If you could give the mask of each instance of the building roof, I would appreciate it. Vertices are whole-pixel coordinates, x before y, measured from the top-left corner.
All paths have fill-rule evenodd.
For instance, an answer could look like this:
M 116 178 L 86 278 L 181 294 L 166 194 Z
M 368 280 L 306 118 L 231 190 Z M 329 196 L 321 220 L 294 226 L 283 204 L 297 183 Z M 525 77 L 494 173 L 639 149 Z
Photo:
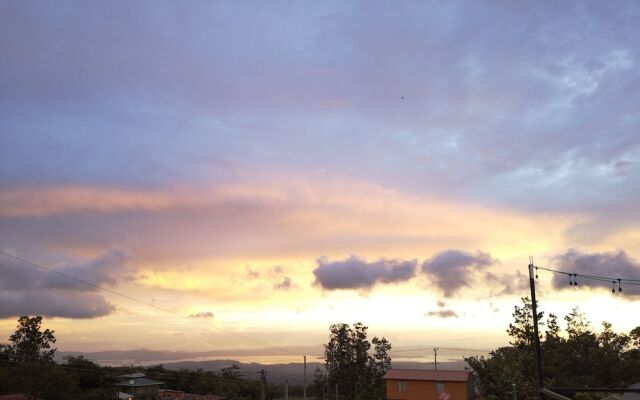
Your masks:
M 125 374 L 120 376 L 120 378 L 128 379 L 135 378 L 140 378 L 145 377 L 145 374 L 140 372 L 136 372 L 138 373 Z
M 129 379 L 116 384 L 118 385 L 116 386 L 128 387 L 151 386 L 160 385 L 164 384 L 164 382 L 156 381 L 151 379 L 145 378 L 135 378 L 133 379 Z
M 385 375 L 383 379 L 410 380 L 432 381 L 455 382 L 466 382 L 469 377 L 469 371 L 463 371 L 433 370 L 403 369 L 390 369 Z
M 118 399 L 125 400 L 135 399 L 133 395 L 121 392 L 118 392 Z

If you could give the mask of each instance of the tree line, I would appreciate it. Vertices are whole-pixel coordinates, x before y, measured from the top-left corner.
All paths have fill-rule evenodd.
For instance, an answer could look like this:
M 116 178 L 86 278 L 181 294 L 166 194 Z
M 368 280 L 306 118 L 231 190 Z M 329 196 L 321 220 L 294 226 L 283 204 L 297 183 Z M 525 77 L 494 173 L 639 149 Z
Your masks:
M 546 319 L 542 311 L 538 311 L 538 319 L 542 329 L 540 335 L 543 366 L 543 387 L 624 387 L 640 382 L 640 325 L 627 333 L 616 333 L 609 322 L 603 322 L 601 331 L 596 332 L 587 316 L 576 306 L 564 319 L 566 326 L 563 333 L 556 315 L 550 313 Z M 516 384 L 518 399 L 537 399 L 537 379 L 532 304 L 529 298 L 523 298 L 521 306 L 516 305 L 512 315 L 514 319 L 506 331 L 511 339 L 508 346 L 501 347 L 493 351 L 487 356 L 464 358 L 470 368 L 479 380 L 481 393 L 489 400 L 512 398 L 512 384 Z M 577 393 L 576 399 L 588 399 L 615 398 L 604 393 Z
M 54 357 L 56 352 L 54 331 L 42 329 L 42 316 L 23 316 L 18 319 L 16 331 L 11 335 L 7 344 L 0 344 L 0 394 L 23 393 L 40 400 L 105 400 L 117 399 L 116 383 L 121 381 L 120 375 L 136 372 L 143 372 L 148 378 L 164 382 L 163 387 L 195 394 L 207 394 L 212 393 L 224 396 L 230 400 L 241 400 L 260 399 L 263 382 L 258 379 L 251 379 L 243 376 L 235 364 L 219 371 L 187 370 L 167 370 L 161 365 L 145 367 L 111 367 L 101 366 L 81 356 L 67 356 L 62 363 L 55 362 Z M 265 390 L 267 399 L 283 397 L 284 388 L 282 383 L 266 383 Z M 302 396 L 303 388 L 298 385 L 290 385 L 289 390 L 291 397 Z
M 206 394 L 213 393 L 224 396 L 231 400 L 260 399 L 264 381 L 244 377 L 235 363 L 220 371 L 188 370 L 167 370 L 161 365 L 145 367 L 111 367 L 101 366 L 82 356 L 67 356 L 61 364 L 55 361 L 55 331 L 42 328 L 42 316 L 23 316 L 18 319 L 18 325 L 7 344 L 0 344 L 0 394 L 24 393 L 41 400 L 92 399 L 116 399 L 116 385 L 121 375 L 136 372 L 143 372 L 148 378 L 164 382 L 165 388 L 196 394 Z M 329 342 L 325 346 L 325 370 L 319 369 L 315 371 L 313 383 L 308 389 L 309 398 L 337 400 L 384 399 L 385 389 L 382 378 L 391 365 L 390 350 L 392 345 L 384 338 L 374 337 L 370 342 L 367 338 L 367 327 L 357 322 L 352 327 L 347 324 L 335 324 L 331 326 Z M 266 399 L 281 398 L 284 393 L 283 382 L 264 384 Z M 289 385 L 289 398 L 302 397 L 303 387 L 299 385 Z

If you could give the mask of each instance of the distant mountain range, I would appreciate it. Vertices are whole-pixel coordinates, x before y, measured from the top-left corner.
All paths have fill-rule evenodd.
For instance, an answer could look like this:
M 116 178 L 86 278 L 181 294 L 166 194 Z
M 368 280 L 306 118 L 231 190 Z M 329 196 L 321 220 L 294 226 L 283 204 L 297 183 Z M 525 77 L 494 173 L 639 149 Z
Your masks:
M 62 362 L 65 356 L 77 356 L 82 355 L 86 358 L 103 365 L 117 366 L 124 365 L 138 365 L 142 366 L 162 364 L 165 368 L 173 370 L 184 369 L 200 369 L 210 371 L 217 371 L 235 364 L 239 367 L 239 372 L 247 378 L 256 378 L 260 370 L 265 369 L 267 373 L 267 379 L 272 382 L 282 382 L 285 377 L 290 384 L 301 385 L 304 379 L 304 372 L 303 363 L 297 362 L 288 363 L 266 364 L 253 362 L 245 363 L 234 360 L 234 356 L 242 358 L 268 356 L 273 355 L 273 349 L 269 354 L 269 349 L 255 350 L 234 350 L 233 355 L 229 355 L 230 351 L 185 352 L 179 351 L 163 351 L 142 349 L 125 350 L 90 352 L 60 352 L 56 354 L 57 361 Z M 433 363 L 397 361 L 392 363 L 393 368 L 433 369 Z M 463 370 L 467 364 L 462 360 L 457 361 L 438 362 L 439 369 L 448 370 Z M 313 373 L 317 367 L 324 369 L 324 362 L 310 361 L 307 365 L 307 384 L 311 384 L 313 380 Z

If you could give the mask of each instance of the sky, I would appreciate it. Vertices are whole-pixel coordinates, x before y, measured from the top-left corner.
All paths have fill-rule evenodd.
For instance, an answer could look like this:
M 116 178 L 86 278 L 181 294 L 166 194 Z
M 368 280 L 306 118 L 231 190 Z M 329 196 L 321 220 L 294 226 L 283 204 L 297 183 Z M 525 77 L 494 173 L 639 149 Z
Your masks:
M 0 2 L 0 251 L 0 290 L 0 338 L 9 336 L 21 314 L 45 315 L 45 326 L 56 330 L 59 349 L 86 351 L 143 348 L 188 351 L 316 346 L 327 341 L 330 324 L 364 322 L 372 335 L 387 336 L 396 348 L 426 345 L 489 348 L 508 343 L 505 332 L 515 305 L 529 293 L 527 262 L 572 272 L 640 279 L 640 27 L 639 1 L 489 1 L 325 1 L 321 2 L 153 1 L 4 1 Z M 640 323 L 627 317 L 637 313 L 640 285 L 612 296 L 610 283 L 586 282 L 571 287 L 564 277 L 540 271 L 537 291 L 542 310 L 562 316 L 577 304 L 598 328 L 604 319 L 627 331 Z M 110 290 L 98 290 L 10 258 L 20 257 Z

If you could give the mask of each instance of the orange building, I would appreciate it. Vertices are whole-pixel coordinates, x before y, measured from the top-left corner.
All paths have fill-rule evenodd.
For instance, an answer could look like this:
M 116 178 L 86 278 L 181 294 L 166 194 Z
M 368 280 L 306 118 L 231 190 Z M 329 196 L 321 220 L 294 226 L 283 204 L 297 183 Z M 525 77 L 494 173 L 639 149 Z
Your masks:
M 386 373 L 384 377 L 386 384 L 387 400 L 471 400 L 474 392 L 469 371 L 424 370 L 401 369 L 391 369 Z

